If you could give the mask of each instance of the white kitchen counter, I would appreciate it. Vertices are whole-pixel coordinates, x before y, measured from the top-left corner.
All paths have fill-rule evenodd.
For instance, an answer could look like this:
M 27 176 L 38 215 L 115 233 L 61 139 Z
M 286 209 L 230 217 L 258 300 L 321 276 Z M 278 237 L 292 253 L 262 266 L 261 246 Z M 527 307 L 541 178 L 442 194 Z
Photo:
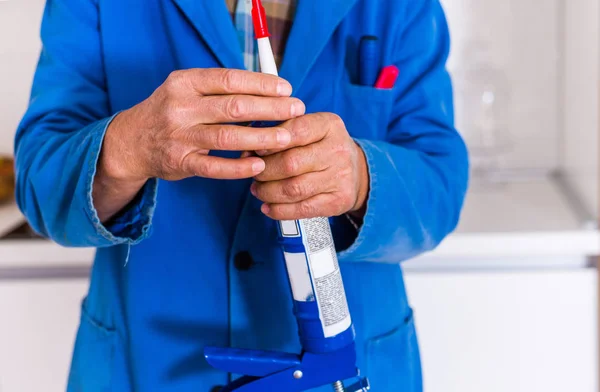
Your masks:
M 45 240 L 6 240 L 0 242 L 0 269 L 13 268 L 31 268 L 74 267 L 86 267 L 90 265 L 94 255 L 94 249 L 86 248 L 65 248 Z
M 589 258 L 600 255 L 600 232 L 581 219 L 580 212 L 572 208 L 571 203 L 554 181 L 542 178 L 536 181 L 506 184 L 489 187 L 474 187 L 467 198 L 462 221 L 457 231 L 446 239 L 435 251 L 405 263 L 405 270 L 513 268 L 580 268 L 589 265 Z M 0 268 L 39 268 L 89 266 L 94 254 L 94 249 L 66 249 L 42 240 L 15 240 L 11 241 L 0 241 Z M 14 208 L 10 216 L 14 219 Z
M 15 203 L 12 204 L 0 205 L 0 238 L 5 235 L 9 233 L 24 223 L 25 223 L 25 219 L 22 215 Z
M 498 234 L 455 234 L 449 237 L 437 250 L 405 263 L 406 270 L 430 269 L 475 268 L 479 269 L 504 267 L 509 268 L 549 267 L 578 268 L 587 266 L 589 258 L 600 254 L 600 235 L 597 231 L 581 232 Z M 43 240 L 15 240 L 0 242 L 0 268 L 20 268 L 89 267 L 94 255 L 94 249 L 67 249 Z

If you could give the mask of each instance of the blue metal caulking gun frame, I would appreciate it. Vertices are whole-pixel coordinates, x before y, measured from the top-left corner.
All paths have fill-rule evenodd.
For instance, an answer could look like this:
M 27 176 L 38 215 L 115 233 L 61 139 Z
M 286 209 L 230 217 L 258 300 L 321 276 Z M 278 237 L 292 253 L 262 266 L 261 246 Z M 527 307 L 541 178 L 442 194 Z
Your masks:
M 342 381 L 359 376 L 359 371 L 356 366 L 355 335 L 349 312 L 328 218 L 318 218 L 300 221 L 278 221 L 279 238 L 284 254 L 294 300 L 294 312 L 298 324 L 300 341 L 304 351 L 300 355 L 294 354 L 225 348 L 205 348 L 205 357 L 212 366 L 226 372 L 245 375 L 227 386 L 221 391 L 258 392 L 277 390 L 294 392 L 307 390 L 326 385 L 332 385 L 335 392 L 349 392 L 366 391 L 370 388 L 366 378 L 361 378 L 353 385 L 345 389 Z

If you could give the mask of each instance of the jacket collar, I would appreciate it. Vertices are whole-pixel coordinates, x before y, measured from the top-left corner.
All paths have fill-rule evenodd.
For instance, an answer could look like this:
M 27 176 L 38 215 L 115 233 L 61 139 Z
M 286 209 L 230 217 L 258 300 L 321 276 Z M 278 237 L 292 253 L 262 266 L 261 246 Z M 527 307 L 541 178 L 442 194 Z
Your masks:
M 314 63 L 322 52 L 336 29 L 358 0 L 298 0 L 296 15 L 286 47 L 286 51 L 280 73 L 282 77 L 288 80 L 296 91 L 300 88 Z
M 286 52 L 280 72 L 281 76 L 289 81 L 296 90 L 301 86 L 309 71 L 324 48 L 334 31 L 358 0 L 298 0 L 296 15 L 286 47 Z M 243 57 L 236 32 L 224 0 L 172 0 L 186 16 L 210 48 L 223 67 L 230 68 L 244 69 Z
M 243 54 L 242 54 L 236 30 L 233 24 L 231 17 L 224 0 L 171 0 L 175 3 L 204 40 L 221 65 L 226 68 L 244 69 Z

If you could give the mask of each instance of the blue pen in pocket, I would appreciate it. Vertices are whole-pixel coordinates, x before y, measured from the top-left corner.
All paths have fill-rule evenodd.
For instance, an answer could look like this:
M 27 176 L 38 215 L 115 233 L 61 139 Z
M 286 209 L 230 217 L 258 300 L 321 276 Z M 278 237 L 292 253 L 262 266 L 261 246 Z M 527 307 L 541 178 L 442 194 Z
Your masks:
M 379 41 L 377 37 L 373 36 L 365 36 L 361 39 L 359 51 L 359 83 L 363 86 L 375 86 L 380 68 L 379 59 Z

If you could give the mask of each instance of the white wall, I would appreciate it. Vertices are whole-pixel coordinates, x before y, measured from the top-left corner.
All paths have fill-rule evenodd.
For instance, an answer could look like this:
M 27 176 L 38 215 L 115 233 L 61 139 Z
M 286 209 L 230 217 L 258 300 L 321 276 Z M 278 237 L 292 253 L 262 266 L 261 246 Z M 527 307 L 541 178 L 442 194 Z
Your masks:
M 0 154 L 12 155 L 14 132 L 27 106 L 32 79 L 40 49 L 39 30 L 44 0 L 0 0 Z
M 600 55 L 599 51 L 600 23 L 600 3 L 596 0 L 579 0 L 569 2 L 566 8 L 565 35 L 568 43 L 564 59 L 565 75 L 563 88 L 565 93 L 562 102 L 564 106 L 564 126 L 565 132 L 563 138 L 562 163 L 565 168 L 569 184 L 576 190 L 585 206 L 597 218 L 599 198 L 598 191 L 599 173 L 598 169 L 599 139 L 600 128 L 599 123 Z
M 464 52 L 472 41 L 478 41 L 489 49 L 487 57 L 491 65 L 505 75 L 510 95 L 508 126 L 504 133 L 508 140 L 513 142 L 503 168 L 512 169 L 517 168 L 538 169 L 555 168 L 558 164 L 558 145 L 560 129 L 558 113 L 560 58 L 559 46 L 561 0 L 508 0 L 504 1 L 486 0 L 442 0 L 449 22 L 452 39 L 452 52 L 448 68 L 454 73 L 467 67 L 474 58 Z M 461 115 L 457 112 L 457 123 L 461 125 Z M 466 139 L 471 135 L 465 134 Z

